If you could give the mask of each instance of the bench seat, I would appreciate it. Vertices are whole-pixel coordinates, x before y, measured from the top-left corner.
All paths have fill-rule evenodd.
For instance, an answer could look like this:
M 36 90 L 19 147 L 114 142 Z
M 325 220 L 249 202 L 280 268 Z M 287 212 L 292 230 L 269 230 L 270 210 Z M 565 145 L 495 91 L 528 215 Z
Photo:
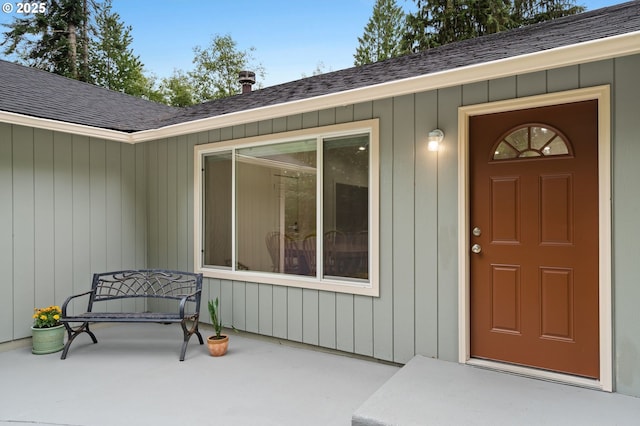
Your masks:
M 63 304 L 61 321 L 69 335 L 60 359 L 66 359 L 71 342 L 80 334 L 87 333 L 96 344 L 98 340 L 90 329 L 90 324 L 110 322 L 117 323 L 135 322 L 158 323 L 181 323 L 184 337 L 179 361 L 184 361 L 188 341 L 193 334 L 197 336 L 200 344 L 205 343 L 198 329 L 202 284 L 202 275 L 185 272 L 160 270 L 127 270 L 94 274 L 91 290 L 68 297 Z M 145 311 L 127 312 L 105 311 L 106 302 L 126 299 L 139 301 L 135 305 L 146 306 L 150 300 L 168 301 L 176 310 L 158 312 Z M 86 312 L 74 315 L 69 313 L 72 304 L 86 297 L 88 301 Z M 102 308 L 96 313 L 93 309 L 98 303 Z

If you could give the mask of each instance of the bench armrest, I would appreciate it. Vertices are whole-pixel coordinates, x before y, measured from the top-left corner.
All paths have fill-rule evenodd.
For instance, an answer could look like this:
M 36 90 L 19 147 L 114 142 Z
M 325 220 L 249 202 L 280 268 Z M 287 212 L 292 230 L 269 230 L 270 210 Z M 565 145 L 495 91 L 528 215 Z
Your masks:
M 183 296 L 181 300 L 180 301 L 179 309 L 180 317 L 182 318 L 186 317 L 184 315 L 185 306 L 188 299 L 193 297 L 197 295 L 199 293 L 201 293 L 201 289 L 199 289 L 194 292 L 188 295 Z M 196 306 L 196 313 L 200 314 L 199 313 L 199 306 Z M 195 302 L 193 303 L 197 302 L 197 297 Z
M 73 299 L 84 296 L 94 293 L 95 289 L 93 289 L 86 292 L 70 296 L 65 300 L 62 306 L 62 318 L 68 317 L 67 316 L 67 306 L 71 301 Z

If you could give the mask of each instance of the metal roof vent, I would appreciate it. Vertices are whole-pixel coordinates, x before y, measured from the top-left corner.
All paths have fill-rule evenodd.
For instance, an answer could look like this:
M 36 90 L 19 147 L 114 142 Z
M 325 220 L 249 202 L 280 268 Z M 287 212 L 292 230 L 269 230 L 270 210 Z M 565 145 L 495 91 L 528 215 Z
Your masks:
M 252 91 L 252 85 L 256 83 L 255 76 L 255 72 L 247 71 L 239 71 L 239 82 L 242 86 L 242 94 L 248 93 Z

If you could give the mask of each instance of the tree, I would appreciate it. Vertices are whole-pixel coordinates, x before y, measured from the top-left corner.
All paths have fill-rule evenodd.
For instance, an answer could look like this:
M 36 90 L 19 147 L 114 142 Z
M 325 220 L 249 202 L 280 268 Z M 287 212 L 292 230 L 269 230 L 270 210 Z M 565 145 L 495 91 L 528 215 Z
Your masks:
M 244 51 L 237 50 L 237 44 L 230 35 L 221 36 L 216 34 L 209 46 L 205 48 L 198 46 L 194 48 L 194 59 L 195 69 L 188 74 L 193 90 L 195 102 L 204 102 L 209 100 L 227 97 L 240 93 L 241 87 L 238 82 L 239 71 L 248 70 L 255 72 L 257 76 L 264 78 L 264 68 L 259 64 L 254 64 L 253 53 L 256 49 L 252 47 Z
M 585 7 L 577 6 L 573 0 L 416 0 L 418 11 L 407 16 L 407 27 L 402 40 L 402 50 L 406 52 L 415 52 L 453 42 L 485 35 L 582 12 Z
M 537 23 L 583 12 L 585 7 L 575 5 L 575 1 L 567 0 L 514 0 L 513 9 L 513 18 L 515 26 L 523 26 Z
M 134 55 L 133 51 L 130 46 L 132 42 L 131 27 L 123 24 L 118 13 L 112 12 L 111 0 L 107 0 L 98 7 L 95 19 L 95 36 L 91 43 L 90 74 L 94 84 L 113 90 L 139 96 L 144 95 L 145 78 L 143 74 L 143 65 L 138 56 Z
M 358 37 L 359 45 L 356 50 L 354 65 L 357 66 L 380 61 L 402 55 L 400 43 L 402 37 L 405 15 L 401 8 L 397 5 L 395 0 L 376 0 L 371 17 L 365 27 L 363 37 Z
M 323 74 L 326 72 L 331 72 L 333 71 L 330 67 L 328 71 L 325 71 L 325 65 L 323 61 L 319 61 L 316 65 L 316 67 L 312 73 L 311 76 L 315 76 Z M 305 78 L 309 77 L 306 73 L 302 73 L 300 77 Z
M 49 0 L 46 5 L 44 13 L 29 14 L 24 17 L 16 17 L 12 23 L 3 25 L 9 29 L 4 34 L 4 38 L 0 45 L 5 46 L 3 53 L 7 55 L 15 55 L 19 61 L 25 64 L 76 79 L 84 79 L 87 75 L 86 65 L 87 61 L 85 47 L 88 43 L 88 34 L 86 30 L 91 12 L 89 8 L 88 0 Z M 78 61 L 78 50 L 84 53 Z M 82 72 L 77 71 L 81 68 Z
M 160 88 L 163 98 L 162 102 L 174 106 L 180 107 L 189 106 L 195 104 L 195 99 L 194 88 L 191 82 L 189 75 L 180 70 L 174 70 L 172 76 L 163 79 Z

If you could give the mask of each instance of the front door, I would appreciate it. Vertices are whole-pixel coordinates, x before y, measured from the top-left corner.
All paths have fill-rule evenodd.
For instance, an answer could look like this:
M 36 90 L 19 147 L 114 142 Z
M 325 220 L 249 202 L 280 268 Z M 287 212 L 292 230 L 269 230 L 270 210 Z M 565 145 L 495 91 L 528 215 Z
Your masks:
M 598 267 L 598 170 L 597 141 L 598 105 L 596 100 L 470 117 L 469 126 L 470 184 L 470 243 L 471 247 L 470 312 L 470 353 L 472 357 L 510 363 L 592 378 L 599 378 Z

